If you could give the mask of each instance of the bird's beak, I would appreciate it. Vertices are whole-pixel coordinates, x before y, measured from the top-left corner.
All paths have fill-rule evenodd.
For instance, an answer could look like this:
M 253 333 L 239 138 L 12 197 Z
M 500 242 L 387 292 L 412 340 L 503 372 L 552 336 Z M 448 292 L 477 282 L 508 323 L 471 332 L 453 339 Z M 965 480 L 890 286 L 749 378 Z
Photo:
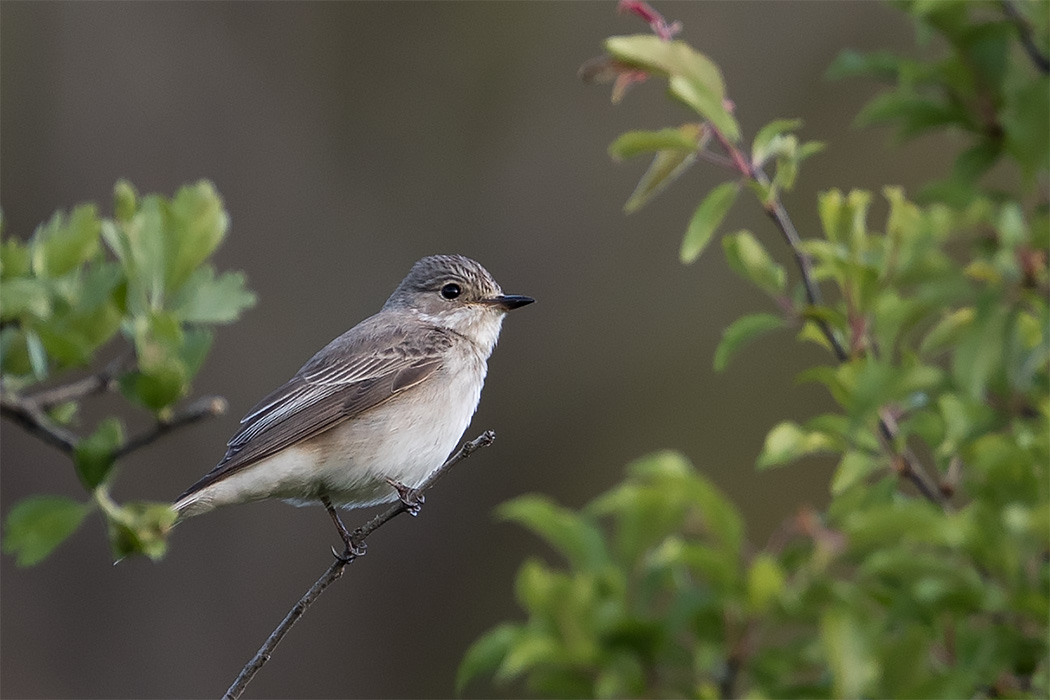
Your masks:
M 493 297 L 484 299 L 482 303 L 500 308 L 506 311 L 512 310 L 535 302 L 533 298 L 521 295 L 500 295 Z

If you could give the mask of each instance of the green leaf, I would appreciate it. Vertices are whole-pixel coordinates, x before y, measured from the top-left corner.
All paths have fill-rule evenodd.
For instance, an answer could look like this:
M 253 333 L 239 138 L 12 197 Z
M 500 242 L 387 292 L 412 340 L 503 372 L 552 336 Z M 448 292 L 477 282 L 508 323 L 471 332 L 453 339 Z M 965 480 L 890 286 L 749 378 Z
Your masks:
M 730 326 L 726 328 L 714 356 L 714 367 L 716 371 L 723 371 L 727 365 L 732 355 L 745 345 L 758 337 L 773 330 L 786 327 L 786 321 L 781 317 L 766 313 L 749 314 L 735 321 Z
M 870 453 L 851 450 L 844 454 L 838 465 L 831 483 L 831 493 L 837 496 L 865 479 L 879 468 L 879 461 Z
M 871 77 L 887 81 L 896 79 L 901 59 L 889 52 L 862 53 L 848 49 L 841 52 L 830 65 L 825 74 L 828 79 L 840 79 L 852 77 Z
M 177 289 L 190 277 L 191 273 L 213 253 L 225 236 L 229 226 L 229 218 L 213 185 L 207 181 L 200 182 L 180 188 L 170 203 L 168 230 L 165 240 L 167 247 L 166 283 L 169 290 Z
M 206 328 L 190 327 L 185 331 L 184 340 L 179 353 L 180 359 L 185 369 L 186 382 L 189 382 L 199 371 L 211 347 L 213 336 L 212 332 Z
M 25 333 L 12 326 L 0 328 L 0 366 L 3 372 L 4 381 L 9 384 L 12 390 L 19 390 L 28 383 L 32 383 L 31 374 L 31 369 Z
M 997 221 L 998 237 L 1003 248 L 1010 251 L 1014 250 L 1019 246 L 1028 242 L 1029 234 L 1024 219 L 1024 214 L 1019 202 L 1010 202 L 1003 205 Z
M 138 210 L 130 220 L 121 222 L 105 222 L 102 228 L 102 237 L 121 263 L 128 281 L 127 302 L 129 312 L 134 315 L 141 315 L 163 307 L 165 286 L 166 246 L 165 240 L 169 233 L 165 228 L 165 217 L 166 201 L 158 195 L 148 195 L 140 200 Z
M 159 412 L 183 396 L 189 389 L 189 370 L 184 360 L 186 335 L 173 313 L 158 312 L 134 319 L 132 331 L 134 338 L 138 363 L 138 370 L 123 375 L 120 380 L 121 388 L 125 394 L 155 412 Z
M 675 75 L 670 78 L 669 83 L 672 94 L 707 120 L 724 135 L 727 140 L 733 143 L 740 142 L 740 131 L 737 122 L 724 106 L 723 98 L 719 97 L 702 82 L 688 77 Z
M 545 563 L 534 557 L 529 557 L 521 565 L 515 578 L 515 596 L 520 605 L 528 612 L 535 615 L 544 615 L 548 613 L 555 598 L 563 599 L 569 576 L 564 573 L 552 570 Z
M 799 162 L 803 161 L 812 156 L 825 150 L 826 146 L 825 142 L 813 141 L 803 143 L 799 146 L 797 158 Z
M 544 539 L 573 565 L 583 570 L 596 570 L 608 562 L 608 557 L 601 532 L 595 525 L 583 516 L 555 504 L 546 497 L 538 495 L 524 495 L 499 506 L 496 513 L 500 519 L 513 521 L 527 528 Z
M 694 504 L 701 520 L 722 552 L 732 557 L 738 556 L 742 546 L 745 528 L 743 518 L 734 503 L 708 478 L 693 468 L 687 459 L 679 453 L 670 451 L 653 454 L 650 459 L 637 461 L 629 468 L 640 474 L 645 470 L 659 469 L 664 470 L 688 469 L 685 477 L 670 477 L 669 484 L 680 483 L 681 494 Z
M 88 364 L 90 360 L 91 347 L 82 334 L 74 331 L 65 324 L 54 324 L 52 325 L 41 325 L 36 328 L 40 340 L 48 356 L 56 368 L 82 366 Z
M 624 206 L 624 211 L 629 214 L 636 212 L 678 178 L 693 165 L 697 157 L 696 151 L 666 150 L 657 153 L 652 162 Z
M 605 49 L 620 62 L 649 72 L 668 77 L 672 94 L 693 109 L 722 132 L 732 143 L 740 140 L 739 126 L 724 105 L 725 93 L 724 82 L 718 66 L 704 55 L 696 51 L 684 41 L 667 41 L 650 34 L 611 37 L 605 41 Z
M 5 553 L 16 555 L 16 561 L 19 566 L 31 566 L 43 560 L 56 547 L 76 530 L 90 509 L 89 504 L 81 503 L 62 496 L 31 496 L 19 502 L 9 510 L 6 520 L 3 547 Z
M 39 335 L 30 329 L 25 332 L 25 338 L 28 352 L 28 356 L 34 377 L 39 381 L 46 379 L 49 372 L 49 363 L 46 351 Z
M 952 358 L 952 372 L 955 380 L 970 398 L 982 398 L 995 373 L 1001 369 L 1005 333 L 1008 319 L 1008 309 L 1001 305 L 995 295 L 989 295 L 981 302 L 971 326 L 966 329 Z
M 662 151 L 682 151 L 689 152 L 697 150 L 701 145 L 701 136 L 705 133 L 701 124 L 685 124 L 677 128 L 667 128 L 656 131 L 631 131 L 620 135 L 609 147 L 610 156 L 616 160 L 622 160 L 646 153 Z
M 840 401 L 856 425 L 874 418 L 878 409 L 889 403 L 909 399 L 913 393 L 934 389 L 944 379 L 944 373 L 938 368 L 925 365 L 902 367 L 867 356 L 842 365 L 835 370 L 842 391 L 834 397 Z
M 936 506 L 924 500 L 900 500 L 851 512 L 845 519 L 843 530 L 858 553 L 881 550 L 891 545 L 910 543 L 951 547 L 960 547 L 964 542 L 968 532 L 962 521 L 967 515 L 946 514 Z
M 818 209 L 826 238 L 832 243 L 844 242 L 848 239 L 849 223 L 849 213 L 845 206 L 845 197 L 837 188 L 818 194 Z
M 702 84 L 720 100 L 724 97 L 725 89 L 721 72 L 716 64 L 704 55 L 696 51 L 687 43 L 681 40 L 667 41 L 651 34 L 638 34 L 627 36 L 616 36 L 608 38 L 605 42 L 605 49 L 621 62 L 650 72 L 669 77 L 678 75 L 688 77 Z
M 134 371 L 123 375 L 119 381 L 122 393 L 155 413 L 159 413 L 183 396 L 186 390 L 186 372 L 182 364 L 176 360 L 168 360 L 166 364 L 155 366 L 148 372 Z
M 113 508 L 114 504 L 104 510 L 107 517 L 110 542 L 115 560 L 119 561 L 130 555 L 143 554 L 156 562 L 164 556 L 167 546 L 167 537 L 177 517 L 176 511 L 167 503 L 130 502 Z
M 943 104 L 910 94 L 895 92 L 889 92 L 878 96 L 869 102 L 856 117 L 855 124 L 860 127 L 884 124 L 895 121 L 899 121 L 897 137 L 899 141 L 904 141 L 930 130 L 954 125 L 965 127 L 968 123 L 968 115 L 962 107 L 954 104 Z
M 713 234 L 725 217 L 740 191 L 740 184 L 736 182 L 726 182 L 711 190 L 694 212 L 680 250 L 680 259 L 685 265 L 694 262 L 709 243 Z
M 67 220 L 63 212 L 56 212 L 48 223 L 35 230 L 31 243 L 32 255 L 32 266 L 35 273 L 41 276 L 59 276 L 64 274 L 93 257 L 99 249 L 99 237 L 101 226 L 96 207 L 90 204 L 76 206 Z
M 623 560 L 633 565 L 646 549 L 653 547 L 679 530 L 687 520 L 703 522 L 721 550 L 735 557 L 739 552 L 743 536 L 743 523 L 735 506 L 711 481 L 698 472 L 682 454 L 672 451 L 662 451 L 640 458 L 627 466 L 628 479 L 590 502 L 584 511 L 595 518 L 615 514 L 617 550 Z
M 1027 81 L 1017 81 L 1017 86 L 1007 91 L 1007 103 L 1003 110 L 1002 120 L 1005 131 L 1005 140 L 1006 148 L 1019 162 L 1026 177 L 1033 180 L 1040 171 L 1045 172 L 1050 165 L 1050 130 L 1045 128 L 1050 121 L 1050 100 L 1045 99 L 1050 90 L 1050 78 L 1043 76 L 1037 80 Z
M 77 415 L 79 407 L 78 403 L 74 401 L 69 401 L 57 405 L 47 410 L 47 414 L 54 422 L 60 425 L 70 425 Z
M 786 132 L 800 129 L 803 121 L 799 119 L 790 120 L 774 120 L 760 129 L 752 144 L 752 164 L 756 167 L 760 167 L 770 156 L 775 154 L 775 149 L 772 148 L 774 139 Z
M 835 690 L 835 698 L 854 698 L 872 695 L 871 686 L 878 676 L 878 665 L 871 652 L 860 622 L 853 617 L 849 611 L 839 608 L 833 608 L 824 613 L 820 621 L 820 636 L 824 653 L 831 671 Z
M 123 444 L 124 438 L 123 424 L 117 417 L 107 417 L 99 425 L 93 434 L 79 441 L 74 452 L 74 460 L 78 474 L 87 489 L 92 490 L 105 481 L 114 463 L 114 453 Z
M 490 630 L 472 644 L 468 649 L 458 669 L 456 679 L 456 693 L 461 694 L 471 680 L 484 673 L 492 673 L 502 662 L 521 635 L 519 626 L 508 623 L 504 623 Z
M 997 139 L 989 139 L 980 141 L 974 146 L 961 153 L 957 158 L 953 167 L 952 180 L 969 185 L 975 184 L 999 159 L 1002 153 L 1002 141 Z
M 966 330 L 971 327 L 976 316 L 976 310 L 972 307 L 965 307 L 945 314 L 941 319 L 925 336 L 920 345 L 919 351 L 921 355 L 926 356 L 936 355 L 956 345 Z
M 980 80 L 994 89 L 1002 85 L 1008 62 L 1009 45 L 1015 29 L 1009 22 L 989 22 L 974 26 L 967 34 L 963 47 L 969 65 L 978 75 Z
M 785 573 L 778 562 L 772 555 L 763 552 L 756 555 L 749 568 L 748 573 L 747 592 L 749 609 L 756 613 L 762 613 L 768 610 L 780 596 L 784 588 L 785 580 Z
M 0 281 L 0 320 L 6 321 L 30 317 L 40 319 L 47 319 L 52 313 L 52 300 L 47 280 L 30 277 L 18 277 Z
M 132 218 L 137 208 L 138 193 L 132 184 L 126 180 L 122 179 L 117 181 L 114 187 L 114 212 L 117 219 L 121 221 L 126 221 Z
M 832 440 L 822 432 L 814 431 L 805 431 L 796 423 L 789 421 L 784 421 L 775 426 L 768 434 L 756 465 L 761 470 L 783 465 L 806 455 L 818 452 L 833 450 L 835 446 Z
M 4 278 L 25 277 L 31 274 L 30 248 L 16 238 L 9 237 L 0 244 L 0 273 Z
M 775 191 L 790 191 L 793 187 L 798 171 L 799 158 L 797 138 L 793 135 L 778 135 L 770 145 L 772 153 L 776 158 L 776 171 L 772 183 Z
M 565 658 L 565 649 L 548 632 L 526 629 L 509 649 L 495 675 L 497 681 L 509 681 L 534 668 L 550 666 Z
M 786 284 L 786 272 L 782 266 L 773 261 L 760 242 L 747 230 L 723 237 L 722 242 L 726 257 L 732 269 L 739 275 L 773 296 L 782 294 Z
M 244 309 L 252 307 L 256 301 L 255 295 L 247 289 L 245 275 L 241 272 L 227 272 L 216 278 L 214 270 L 209 264 L 195 269 L 190 277 L 172 300 L 171 307 L 175 316 L 184 323 L 206 323 L 210 324 L 229 323 L 236 320 Z

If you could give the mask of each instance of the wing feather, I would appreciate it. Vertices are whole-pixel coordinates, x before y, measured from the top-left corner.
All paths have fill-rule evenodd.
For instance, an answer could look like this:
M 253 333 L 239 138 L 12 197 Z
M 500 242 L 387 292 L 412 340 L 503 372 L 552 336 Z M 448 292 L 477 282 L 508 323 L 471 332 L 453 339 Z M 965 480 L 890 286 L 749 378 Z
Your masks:
M 310 360 L 287 382 L 257 403 L 241 421 L 241 429 L 229 440 L 226 454 L 216 466 L 182 495 L 180 499 L 284 449 L 308 439 L 385 402 L 395 395 L 423 383 L 440 367 L 443 354 L 451 346 L 452 340 L 447 331 L 433 326 L 421 333 L 418 326 L 384 326 L 374 323 L 374 316 L 333 341 Z

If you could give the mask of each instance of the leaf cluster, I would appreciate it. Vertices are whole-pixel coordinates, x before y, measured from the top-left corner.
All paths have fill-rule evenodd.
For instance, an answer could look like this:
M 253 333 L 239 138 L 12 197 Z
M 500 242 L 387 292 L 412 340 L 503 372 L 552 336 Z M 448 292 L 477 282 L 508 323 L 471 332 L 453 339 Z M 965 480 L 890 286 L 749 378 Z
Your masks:
M 1024 59 L 1018 33 L 1031 33 L 1032 48 L 1044 58 L 1050 54 L 1050 4 L 1043 2 L 931 2 L 923 0 L 906 0 L 893 3 L 914 18 L 920 42 L 942 46 L 938 59 L 911 59 L 883 51 L 865 54 L 850 50 L 842 52 L 828 69 L 829 78 L 867 77 L 892 86 L 872 99 L 857 116 L 856 125 L 892 125 L 899 143 L 935 131 L 950 131 L 961 135 L 969 145 L 958 155 L 948 178 L 931 183 L 918 195 L 921 202 L 942 201 L 962 207 L 978 192 L 980 179 L 998 163 L 1009 163 L 1017 170 L 1029 192 L 1039 186 L 1038 174 L 1046 171 L 1050 157 L 1050 99 L 1050 73 L 1043 69 L 1034 77 L 1017 65 Z M 1014 19 L 1003 8 L 1016 12 Z M 1009 191 L 999 193 L 1009 199 Z
M 68 213 L 59 211 L 24 241 L 6 235 L 0 245 L 0 356 L 5 406 L 27 418 L 38 431 L 54 436 L 71 455 L 79 479 L 93 499 L 84 503 L 58 496 L 36 496 L 15 505 L 7 515 L 3 547 L 24 565 L 36 563 L 75 530 L 85 515 L 97 506 L 106 517 L 114 553 L 118 558 L 135 552 L 160 557 L 174 514 L 166 504 L 115 504 L 107 495 L 117 459 L 134 446 L 119 416 L 105 416 L 88 435 L 77 435 L 81 405 L 88 396 L 113 389 L 154 416 L 158 435 L 173 421 L 176 403 L 185 397 L 212 343 L 212 326 L 233 321 L 255 301 L 241 272 L 217 273 L 210 259 L 228 232 L 230 218 L 212 184 L 205 181 L 183 187 L 171 199 L 155 194 L 140 196 L 128 181 L 115 184 L 113 218 L 103 218 L 94 204 L 81 204 Z M 118 360 L 96 375 L 65 385 L 42 387 L 75 371 L 99 365 L 103 356 L 117 353 Z
M 518 600 L 529 614 L 528 622 L 501 624 L 479 639 L 466 654 L 457 679 L 461 688 L 479 673 L 493 673 L 497 681 L 506 682 L 525 676 L 530 691 L 557 697 L 647 697 L 666 694 L 714 694 L 721 671 L 718 651 L 740 632 L 749 610 L 765 608 L 780 586 L 779 571 L 764 561 L 751 573 L 742 569 L 743 523 L 735 507 L 679 453 L 667 452 L 649 456 L 629 466 L 627 480 L 574 513 L 541 496 L 524 496 L 504 504 L 498 511 L 501 519 L 516 522 L 542 537 L 567 562 L 564 570 L 532 557 L 520 567 L 515 588 Z
M 949 180 L 927 187 L 916 204 L 897 186 L 882 190 L 887 215 L 873 225 L 872 192 L 830 190 L 818 196 L 821 235 L 800 237 L 780 200 L 803 160 L 822 146 L 797 140 L 798 120 L 772 121 L 745 147 L 717 66 L 683 41 L 661 36 L 614 37 L 605 43 L 612 62 L 630 75 L 667 79 L 671 95 L 701 120 L 654 131 L 628 131 L 610 146 L 614 159 L 656 154 L 625 208 L 634 212 L 700 160 L 719 165 L 736 175 L 701 198 L 682 242 L 681 261 L 692 262 L 706 249 L 742 190 L 750 189 L 795 256 L 797 283 L 767 250 L 768 242 L 746 230 L 721 237 L 729 268 L 769 296 L 775 310 L 747 315 L 727 327 L 713 359 L 719 371 L 747 344 L 766 333 L 788 330 L 828 351 L 829 361 L 804 370 L 798 380 L 824 385 L 839 407 L 802 423 L 783 421 L 770 430 L 756 462 L 759 470 L 778 468 L 818 453 L 837 456 L 827 509 L 800 508 L 763 546 L 747 542 L 738 510 L 680 455 L 662 452 L 632 464 L 624 482 L 576 513 L 534 496 L 506 503 L 500 514 L 534 531 L 565 558 L 561 568 L 531 558 L 520 569 L 516 590 L 528 620 L 499 625 L 469 649 L 460 671 L 460 685 L 485 672 L 501 683 L 522 678 L 533 692 L 555 697 L 1045 697 L 1050 691 L 1050 417 L 1050 222 L 1044 191 L 1035 197 L 1033 183 L 1046 183 L 1050 151 L 1047 76 L 1028 56 L 1047 49 L 1045 4 L 1025 3 L 1020 15 L 1036 28 L 1022 52 L 1019 25 L 1003 12 L 1011 3 L 895 2 L 914 17 L 922 37 L 940 36 L 948 57 L 928 61 L 846 52 L 834 63 L 832 75 L 875 75 L 896 84 L 861 113 L 860 123 L 897 123 L 903 138 L 945 127 L 964 131 L 973 143 L 959 158 Z M 1022 174 L 1020 192 L 985 187 L 983 175 L 998 161 L 1010 162 Z M 629 11 L 668 24 L 644 3 L 631 2 Z

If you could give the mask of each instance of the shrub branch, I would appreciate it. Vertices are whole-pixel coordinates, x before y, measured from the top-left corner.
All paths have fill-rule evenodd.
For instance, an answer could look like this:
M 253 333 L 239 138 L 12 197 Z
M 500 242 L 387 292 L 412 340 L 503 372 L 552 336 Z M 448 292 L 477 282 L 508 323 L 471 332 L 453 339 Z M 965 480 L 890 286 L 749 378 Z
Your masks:
M 1000 0 L 1000 4 L 1004 14 L 1017 29 L 1021 43 L 1032 62 L 1042 74 L 1050 74 L 1050 58 L 1041 52 L 1035 42 L 1031 25 L 1027 18 L 1025 18 L 1017 8 L 1012 0 Z
M 72 454 L 80 438 L 74 433 L 52 421 L 44 409 L 35 401 L 30 398 L 20 396 L 15 393 L 4 390 L 0 394 L 0 415 L 17 424 L 46 443 L 68 454 Z
M 290 629 L 330 585 L 341 577 L 345 566 L 355 560 L 359 555 L 348 547 L 342 555 L 337 554 L 332 564 L 291 609 L 245 666 L 224 695 L 224 700 L 235 700 L 240 697 L 248 684 L 271 657 L 273 651 Z M 495 438 L 495 433 L 489 429 L 473 440 L 465 443 L 443 464 L 428 476 L 415 491 L 420 494 L 425 492 L 456 464 L 469 456 L 479 448 L 491 445 Z M 372 533 L 387 522 L 410 509 L 405 503 L 399 500 L 352 533 L 352 541 L 359 545 Z
M 774 194 L 763 205 L 767 214 L 779 230 L 791 250 L 802 280 L 808 303 L 813 306 L 821 306 L 823 302 L 819 287 L 813 276 L 809 257 L 802 248 L 802 241 L 779 196 Z M 943 492 L 932 481 L 916 456 L 908 448 L 898 452 L 893 444 L 899 432 L 882 411 L 879 417 L 879 430 L 886 448 L 900 460 L 899 475 L 912 483 L 924 498 L 944 509 L 948 509 L 948 503 Z M 735 170 L 746 179 L 751 180 L 768 189 L 771 182 L 763 170 L 752 166 L 745 154 L 737 147 L 713 124 L 708 123 L 708 127 L 726 152 L 725 166 Z M 817 325 L 839 363 L 846 362 L 851 356 L 827 322 L 819 318 Z
M 103 370 L 78 380 L 25 395 L 3 389 L 0 393 L 0 415 L 17 424 L 31 434 L 68 455 L 73 455 L 82 437 L 52 420 L 46 411 L 59 405 L 80 400 L 115 389 L 117 378 L 132 366 L 134 360 L 128 356 L 121 356 L 109 363 Z M 195 400 L 183 408 L 166 417 L 158 419 L 152 427 L 125 442 L 114 450 L 111 457 L 114 461 L 150 444 L 168 433 L 206 418 L 223 415 L 227 408 L 227 401 L 221 396 L 206 396 Z

